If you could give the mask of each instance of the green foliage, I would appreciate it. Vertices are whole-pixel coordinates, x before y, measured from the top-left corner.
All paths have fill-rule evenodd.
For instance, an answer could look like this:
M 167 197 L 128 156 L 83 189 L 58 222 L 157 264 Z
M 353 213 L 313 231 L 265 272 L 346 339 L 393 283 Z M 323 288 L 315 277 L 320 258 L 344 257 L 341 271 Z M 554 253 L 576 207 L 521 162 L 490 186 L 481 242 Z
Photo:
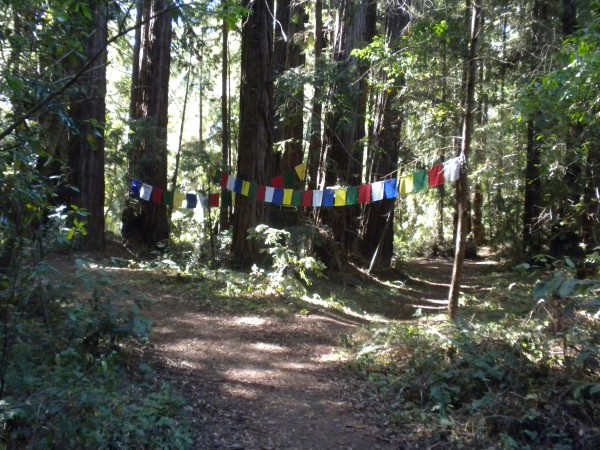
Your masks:
M 598 375 L 600 364 L 600 325 L 598 318 L 597 281 L 589 283 L 571 278 L 568 271 L 556 271 L 548 280 L 537 285 L 531 294 L 526 294 L 531 285 L 510 283 L 510 288 L 495 286 L 494 302 L 501 302 L 505 313 L 502 317 L 486 310 L 490 304 L 471 297 L 463 310 L 477 308 L 479 319 L 460 320 L 457 324 L 426 319 L 413 324 L 391 324 L 366 329 L 353 345 L 355 356 L 350 365 L 370 381 L 378 401 L 385 403 L 391 420 L 413 440 L 442 448 L 492 448 L 593 448 L 598 438 L 597 422 L 600 418 L 600 379 Z M 413 438 L 415 423 L 422 424 L 428 431 Z
M 266 275 L 272 288 L 280 292 L 286 289 L 294 290 L 301 287 L 293 281 L 295 276 L 308 285 L 311 285 L 310 273 L 321 276 L 325 266 L 315 258 L 306 254 L 306 250 L 302 248 L 303 239 L 307 237 L 303 229 L 293 229 L 294 236 L 291 231 L 273 228 L 262 224 L 249 231 L 248 237 L 265 247 L 259 251 L 270 256 L 273 271 L 266 273 L 255 265 L 252 272 L 261 277 Z

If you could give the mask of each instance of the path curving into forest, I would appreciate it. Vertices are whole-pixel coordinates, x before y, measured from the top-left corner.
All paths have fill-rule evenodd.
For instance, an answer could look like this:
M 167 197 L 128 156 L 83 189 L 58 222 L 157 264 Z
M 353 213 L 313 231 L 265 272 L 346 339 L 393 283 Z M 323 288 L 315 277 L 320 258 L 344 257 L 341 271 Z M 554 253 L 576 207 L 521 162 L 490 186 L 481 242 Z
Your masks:
M 275 314 L 270 310 L 235 311 L 223 309 L 218 303 L 207 304 L 170 286 L 155 283 L 146 293 L 156 300 L 149 314 L 154 323 L 148 355 L 158 381 L 171 383 L 186 396 L 187 408 L 195 423 L 195 449 L 298 449 L 392 449 L 403 448 L 394 439 L 380 407 L 370 394 L 366 382 L 345 368 L 342 352 L 343 337 L 353 334 L 366 321 L 323 311 L 314 311 L 309 314 Z M 415 263 L 410 277 L 406 281 L 410 296 L 391 297 L 388 301 L 402 306 L 401 311 L 413 311 L 418 307 L 442 309 L 451 270 L 451 262 L 422 260 Z M 478 290 L 470 273 L 479 273 L 487 267 L 471 261 L 467 267 L 465 280 L 466 290 Z M 406 320 L 409 316 L 389 318 Z

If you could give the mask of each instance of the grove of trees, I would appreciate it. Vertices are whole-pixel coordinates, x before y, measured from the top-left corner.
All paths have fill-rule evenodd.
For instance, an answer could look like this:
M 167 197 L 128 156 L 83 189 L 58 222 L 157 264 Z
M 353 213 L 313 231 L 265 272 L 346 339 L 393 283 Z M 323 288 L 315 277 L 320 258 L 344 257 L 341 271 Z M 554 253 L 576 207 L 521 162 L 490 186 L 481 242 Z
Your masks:
M 249 238 L 257 224 L 310 230 L 305 250 L 334 269 L 347 260 L 368 271 L 387 268 L 413 255 L 453 256 L 455 262 L 448 314 L 456 317 L 463 261 L 484 246 L 518 262 L 531 262 L 548 255 L 584 264 L 600 245 L 600 0 L 212 0 L 2 0 L 0 11 L 0 289 L 4 310 L 9 311 L 28 280 L 22 273 L 40 260 L 49 249 L 71 245 L 87 250 L 103 249 L 109 236 L 122 236 L 128 243 L 163 249 L 175 241 L 213 250 L 200 253 L 209 260 L 218 243 L 228 247 L 234 266 L 246 269 L 265 262 L 259 243 Z M 224 172 L 262 185 L 306 162 L 306 179 L 294 182 L 296 190 L 348 187 L 394 178 L 455 158 L 462 157 L 463 167 L 459 181 L 383 201 L 336 208 L 280 207 L 239 194 L 230 205 L 217 179 Z M 207 209 L 204 222 L 196 222 L 192 212 L 142 200 L 129 193 L 132 179 L 169 191 L 221 193 L 220 207 Z M 4 387 L 4 364 L 0 362 L 0 398 Z

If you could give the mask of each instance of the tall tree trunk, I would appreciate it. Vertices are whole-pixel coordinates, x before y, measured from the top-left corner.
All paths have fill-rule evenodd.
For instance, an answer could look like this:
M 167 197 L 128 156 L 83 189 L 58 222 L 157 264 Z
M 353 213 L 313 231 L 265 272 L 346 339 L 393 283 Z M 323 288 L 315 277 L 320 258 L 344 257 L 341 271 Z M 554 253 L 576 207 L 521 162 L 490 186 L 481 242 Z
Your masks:
M 384 175 L 392 173 L 397 170 L 400 151 L 398 145 L 403 120 L 400 102 L 398 96 L 403 84 L 403 80 L 397 80 L 395 84 L 391 85 L 391 81 L 387 79 L 385 72 L 380 71 L 381 81 L 387 87 L 378 94 L 375 114 L 377 118 L 373 135 L 374 143 L 378 150 L 368 158 L 371 165 L 370 172 L 374 181 Z M 369 270 L 374 266 L 390 267 L 393 255 L 394 219 L 396 199 L 385 199 L 381 201 L 365 205 L 361 241 L 361 254 L 369 263 Z M 384 11 L 386 43 L 392 51 L 396 50 L 400 44 L 402 34 L 410 20 L 409 11 L 404 7 L 389 4 Z
M 539 124 L 542 114 L 538 107 L 534 107 L 527 122 L 527 135 L 525 181 L 525 189 L 523 219 L 522 244 L 524 253 L 530 256 L 540 251 L 542 247 L 542 233 L 539 225 L 541 212 L 543 208 L 541 202 L 542 197 L 541 168 L 541 152 L 538 137 L 539 131 Z M 549 17 L 549 6 L 546 0 L 535 0 L 533 8 L 533 54 L 539 54 L 547 41 L 546 36 Z M 535 77 L 535 66 L 532 69 L 532 77 Z M 535 65 L 539 62 L 534 62 Z
M 303 136 L 303 106 L 304 100 L 303 83 L 295 81 L 296 83 L 288 83 L 292 90 L 278 89 L 275 95 L 276 124 L 274 141 L 283 143 L 282 147 L 283 151 L 282 155 L 281 166 L 283 172 L 289 171 L 302 162 L 303 158 L 302 140 Z M 274 55 L 274 73 L 276 79 L 282 76 L 291 69 L 295 69 L 303 65 L 305 60 L 299 40 L 304 30 L 304 7 L 296 1 L 282 0 L 277 3 L 277 20 L 275 28 Z
M 266 184 L 272 173 L 273 149 L 273 122 L 274 118 L 273 97 L 273 33 L 271 12 L 273 8 L 273 0 L 255 1 L 250 0 L 243 3 L 252 11 L 244 20 L 242 31 L 242 44 L 240 108 L 240 129 L 237 171 L 237 176 L 245 180 L 254 180 L 260 184 Z M 244 267 L 251 265 L 258 257 L 257 245 L 247 240 L 248 229 L 266 221 L 268 212 L 266 204 L 244 196 L 237 196 L 233 219 L 233 233 L 232 250 L 239 263 Z
M 466 166 L 470 152 L 473 127 L 474 92 L 477 80 L 477 69 L 478 41 L 480 30 L 481 0 L 474 0 L 472 5 L 469 50 L 468 51 L 466 87 L 466 95 L 463 124 L 461 154 Z M 468 214 L 468 207 L 469 189 L 467 171 L 463 169 L 458 182 L 457 198 L 458 210 L 458 220 L 454 263 L 448 303 L 448 313 L 451 319 L 455 319 L 458 307 L 458 299 L 460 292 L 466 247 Z
M 93 66 L 78 81 L 82 95 L 73 102 L 70 110 L 71 116 L 78 129 L 78 133 L 70 135 L 69 144 L 69 162 L 72 184 L 79 189 L 73 196 L 71 203 L 87 210 L 89 214 L 86 218 L 86 234 L 83 238 L 83 244 L 86 249 L 95 250 L 103 248 L 105 243 L 105 226 L 104 205 L 105 191 L 104 168 L 104 130 L 106 115 L 106 99 L 107 23 L 107 4 L 103 1 L 87 1 L 94 22 L 90 26 L 94 31 L 84 44 L 85 54 L 88 59 L 101 52 L 101 56 L 96 59 Z
M 348 0 L 340 0 L 334 32 L 332 55 L 338 66 L 338 71 L 330 90 L 331 107 L 326 116 L 326 127 L 324 135 L 324 144 L 321 159 L 321 167 L 325 169 L 325 182 L 327 186 L 339 185 L 357 185 L 361 183 L 365 130 L 365 118 L 368 97 L 367 84 L 361 77 L 360 66 L 355 57 L 350 56 L 351 50 L 367 44 L 373 39 L 374 27 L 366 25 L 375 23 L 372 18 L 377 6 L 371 0 L 362 0 L 355 2 Z M 359 226 L 357 205 L 322 212 L 324 222 L 331 226 L 335 239 L 346 253 L 350 253 L 354 248 Z
M 228 107 L 228 67 L 229 63 L 228 58 L 228 26 L 225 17 L 222 23 L 222 54 L 221 77 L 221 124 L 222 128 L 221 143 L 221 165 L 223 170 L 226 170 L 230 165 L 229 153 L 230 143 L 229 116 Z M 228 227 L 231 207 L 221 205 L 219 213 L 219 229 L 224 230 Z M 222 188 L 222 193 L 225 191 Z
M 169 0 L 143 0 L 141 40 L 139 64 L 139 74 L 135 89 L 134 119 L 136 120 L 136 131 L 134 137 L 135 147 L 131 156 L 133 176 L 148 184 L 165 189 L 167 184 L 167 137 L 169 84 L 171 53 L 171 13 Z M 126 238 L 137 237 L 149 244 L 154 244 L 169 237 L 169 230 L 167 212 L 165 205 L 142 201 L 138 210 L 129 210 L 124 213 L 122 234 Z
M 319 188 L 319 167 L 320 155 L 322 144 L 322 128 L 321 124 L 322 118 L 322 106 L 323 96 L 320 83 L 316 83 L 313 87 L 314 91 L 312 102 L 310 122 L 310 131 L 307 164 L 307 185 L 309 189 L 314 190 Z M 322 7 L 322 0 L 315 0 L 315 16 L 314 53 L 315 79 L 321 72 L 321 67 L 323 63 L 321 60 L 321 55 L 324 44 L 323 28 Z

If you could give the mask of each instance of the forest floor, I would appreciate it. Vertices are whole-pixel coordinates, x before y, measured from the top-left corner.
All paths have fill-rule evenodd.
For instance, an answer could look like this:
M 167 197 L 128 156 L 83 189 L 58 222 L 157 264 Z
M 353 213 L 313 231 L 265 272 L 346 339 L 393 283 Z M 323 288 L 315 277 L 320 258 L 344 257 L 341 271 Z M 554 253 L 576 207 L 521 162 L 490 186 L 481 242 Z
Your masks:
M 357 272 L 315 283 L 312 290 L 321 294 L 315 298 L 333 297 L 340 299 L 336 308 L 326 308 L 280 295 L 254 297 L 246 292 L 217 293 L 231 273 L 223 269 L 213 280 L 203 276 L 192 278 L 166 270 L 105 267 L 118 283 L 153 300 L 152 306 L 143 313 L 153 321 L 150 341 L 142 356 L 154 370 L 155 382 L 173 385 L 186 400 L 185 410 L 194 422 L 195 449 L 390 449 L 407 448 L 404 440 L 387 420 L 383 406 L 379 404 L 363 377 L 348 369 L 345 344 L 358 329 L 372 322 L 411 321 L 417 308 L 430 313 L 444 312 L 452 268 L 451 260 L 422 260 L 384 274 L 378 279 Z M 467 261 L 463 289 L 472 294 L 485 291 L 485 275 L 498 268 L 494 261 Z

